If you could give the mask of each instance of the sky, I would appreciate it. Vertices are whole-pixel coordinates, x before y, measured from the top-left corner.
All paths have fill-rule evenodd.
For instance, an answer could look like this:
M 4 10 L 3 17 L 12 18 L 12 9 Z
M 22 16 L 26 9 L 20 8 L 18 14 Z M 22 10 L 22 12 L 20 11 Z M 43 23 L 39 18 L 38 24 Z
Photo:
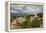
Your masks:
M 35 5 L 31 4 L 27 5 L 21 5 L 11 4 L 10 9 L 11 7 L 11 13 L 19 15 L 22 14 L 20 15 L 25 14 L 38 14 L 43 12 L 43 6 L 41 5 Z

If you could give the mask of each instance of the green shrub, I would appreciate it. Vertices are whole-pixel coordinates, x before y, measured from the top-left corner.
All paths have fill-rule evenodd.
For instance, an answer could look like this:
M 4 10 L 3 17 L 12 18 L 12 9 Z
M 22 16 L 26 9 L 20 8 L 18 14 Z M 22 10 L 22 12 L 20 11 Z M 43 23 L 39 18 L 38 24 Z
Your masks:
M 22 28 L 27 28 L 28 23 L 29 22 L 25 21 L 19 26 Z
M 28 23 L 28 26 L 26 27 L 31 28 L 32 26 L 32 24 L 30 20 Z
M 32 28 L 35 28 L 40 27 L 40 21 L 38 19 L 34 19 L 33 21 L 32 19 Z
M 27 20 L 23 22 L 20 27 L 23 28 L 30 28 L 32 26 L 31 23 L 30 19 L 28 18 L 25 19 Z

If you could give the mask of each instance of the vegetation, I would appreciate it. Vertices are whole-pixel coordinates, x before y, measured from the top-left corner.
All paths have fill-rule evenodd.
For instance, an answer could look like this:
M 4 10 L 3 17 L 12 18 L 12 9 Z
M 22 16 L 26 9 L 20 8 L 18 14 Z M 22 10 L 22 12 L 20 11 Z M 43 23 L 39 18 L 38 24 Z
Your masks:
M 31 16 L 26 16 L 25 20 L 26 19 L 27 20 L 22 22 L 24 23 L 16 22 L 17 26 L 20 26 L 17 28 L 21 27 L 19 28 L 39 28 L 42 23 L 43 25 L 43 21 L 42 17 L 40 17 L 36 18 L 38 17 L 34 17 L 34 18 L 31 22 L 30 19 Z M 12 17 L 14 16 L 11 17 L 11 23 L 13 20 L 14 19 L 18 18 L 16 16 Z M 38 19 L 38 18 L 42 18 L 39 20 Z M 33 17 L 33 16 L 32 15 L 32 17 Z M 23 18 L 24 18 L 24 17 L 23 16 Z
M 35 28 L 40 27 L 40 19 L 39 21 L 36 17 L 33 21 L 32 19 L 32 28 Z

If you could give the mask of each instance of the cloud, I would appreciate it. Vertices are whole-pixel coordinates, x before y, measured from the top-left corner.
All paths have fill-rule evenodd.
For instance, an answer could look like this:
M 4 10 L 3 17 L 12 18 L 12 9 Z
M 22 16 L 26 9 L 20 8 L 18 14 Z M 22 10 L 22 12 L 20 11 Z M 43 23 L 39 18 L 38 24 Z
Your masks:
M 37 6 L 39 5 L 31 5 L 33 6 L 29 5 L 31 6 L 27 5 L 29 6 L 25 5 L 27 6 L 21 5 L 17 5 L 19 6 L 11 6 L 12 10 L 10 11 L 13 13 L 18 13 L 16 14 L 21 13 L 33 14 L 42 13 L 43 9 L 42 11 L 43 6 L 41 5 Z
M 18 11 L 15 11 L 11 10 L 12 13 L 18 13 Z

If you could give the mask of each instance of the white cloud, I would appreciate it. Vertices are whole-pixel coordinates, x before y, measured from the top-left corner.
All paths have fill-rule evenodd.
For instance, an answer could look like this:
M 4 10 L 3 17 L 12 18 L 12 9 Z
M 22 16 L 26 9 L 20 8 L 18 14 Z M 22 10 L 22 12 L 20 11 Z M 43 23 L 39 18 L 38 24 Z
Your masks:
M 12 13 L 18 13 L 18 11 L 15 11 L 11 10 Z
M 41 13 L 42 12 L 42 8 L 38 7 L 34 6 L 36 7 L 27 7 L 26 10 L 23 10 L 23 13 L 31 13 L 29 14 L 34 13 Z
M 24 5 L 14 6 L 14 7 L 10 7 L 16 10 L 13 11 L 12 12 L 15 12 L 18 13 L 20 11 L 20 13 L 28 13 L 28 14 L 42 13 L 43 10 L 42 10 L 42 6 L 32 5 L 32 6 L 30 6 L 29 5 L 25 7 Z M 22 6 L 24 6 L 22 7 Z M 23 8 L 24 7 L 24 9 Z M 16 11 L 17 10 L 17 11 Z M 22 11 L 22 12 L 21 12 Z

